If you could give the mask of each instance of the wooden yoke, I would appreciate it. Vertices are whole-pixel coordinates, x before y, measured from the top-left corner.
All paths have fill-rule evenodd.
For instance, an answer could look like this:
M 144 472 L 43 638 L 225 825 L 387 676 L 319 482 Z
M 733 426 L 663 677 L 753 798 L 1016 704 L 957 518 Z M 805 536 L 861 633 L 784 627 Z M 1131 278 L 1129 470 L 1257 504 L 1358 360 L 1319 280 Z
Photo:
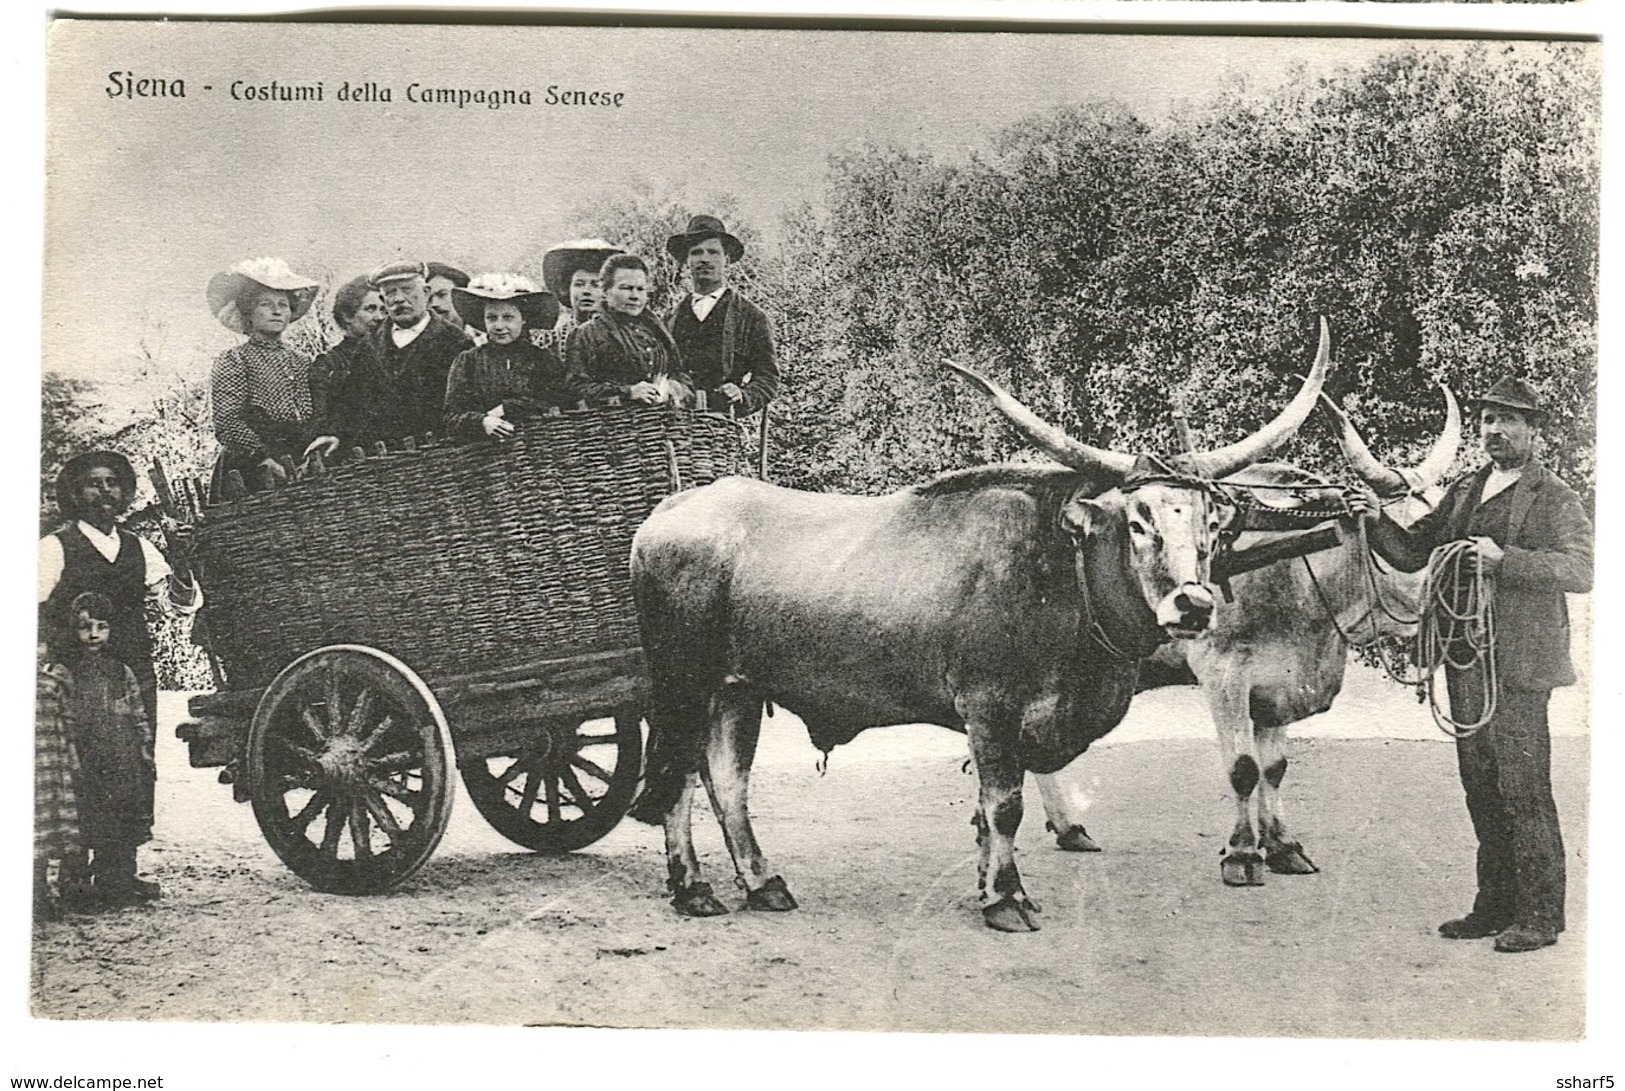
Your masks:
M 1279 537 L 1240 549 L 1230 548 L 1223 551 L 1215 558 L 1212 568 L 1213 579 L 1219 586 L 1227 602 L 1234 602 L 1234 597 L 1229 581 L 1235 576 L 1282 561 L 1334 548 L 1342 543 L 1342 535 L 1338 523 L 1328 521 L 1311 529 L 1286 533 Z

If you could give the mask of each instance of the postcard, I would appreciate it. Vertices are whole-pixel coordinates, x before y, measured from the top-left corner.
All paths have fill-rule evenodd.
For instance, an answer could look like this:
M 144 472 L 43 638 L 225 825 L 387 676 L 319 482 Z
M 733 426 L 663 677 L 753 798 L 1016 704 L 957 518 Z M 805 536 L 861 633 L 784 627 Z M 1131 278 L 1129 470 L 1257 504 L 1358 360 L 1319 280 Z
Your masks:
M 1576 1043 L 1587 1037 L 1595 871 L 1613 852 L 1592 832 L 1593 560 L 1598 501 L 1602 49 L 1596 40 L 1210 33 L 730 24 L 132 21 L 61 17 L 48 30 L 34 857 L 28 1024 L 56 1043 L 105 1020 L 212 1037 L 325 1023 L 356 1044 L 407 1026 L 441 1048 L 512 1054 L 524 1026 L 612 1071 L 622 1044 L 754 1050 L 752 1036 L 625 1036 L 583 1029 L 924 1034 L 976 1054 L 1026 1042 L 1051 1059 L 1109 1041 L 1117 1075 L 1173 1038 L 1188 1052 L 1319 1043 Z M 64 1044 L 51 1079 L 161 1077 Z M 840 1037 L 774 1034 L 789 1052 Z

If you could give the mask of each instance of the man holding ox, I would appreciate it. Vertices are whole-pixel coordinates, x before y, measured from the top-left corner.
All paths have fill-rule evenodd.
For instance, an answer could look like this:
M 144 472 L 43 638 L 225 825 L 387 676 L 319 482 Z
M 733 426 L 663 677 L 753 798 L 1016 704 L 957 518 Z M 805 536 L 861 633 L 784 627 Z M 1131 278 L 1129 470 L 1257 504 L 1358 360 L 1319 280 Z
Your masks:
M 1588 593 L 1592 579 L 1592 524 L 1574 491 L 1541 463 L 1534 453 L 1536 429 L 1546 416 L 1531 386 L 1509 378 L 1495 385 L 1479 402 L 1480 439 L 1490 464 L 1456 481 L 1434 510 L 1407 530 L 1382 514 L 1369 490 L 1355 501 L 1369 525 L 1371 546 L 1403 571 L 1416 571 L 1428 564 L 1432 551 L 1451 542 L 1471 541 L 1471 563 L 1493 582 L 1496 623 L 1492 648 L 1497 670 L 1493 694 L 1472 670 L 1452 664 L 1467 662 L 1459 647 L 1445 658 L 1451 717 L 1458 724 L 1477 724 L 1493 695 L 1495 711 L 1482 726 L 1457 738 L 1458 765 L 1477 842 L 1477 895 L 1468 915 L 1442 923 L 1437 931 L 1449 940 L 1494 937 L 1497 952 L 1518 953 L 1550 946 L 1565 928 L 1565 853 L 1551 787 L 1548 706 L 1551 689 L 1575 682 L 1564 593 Z

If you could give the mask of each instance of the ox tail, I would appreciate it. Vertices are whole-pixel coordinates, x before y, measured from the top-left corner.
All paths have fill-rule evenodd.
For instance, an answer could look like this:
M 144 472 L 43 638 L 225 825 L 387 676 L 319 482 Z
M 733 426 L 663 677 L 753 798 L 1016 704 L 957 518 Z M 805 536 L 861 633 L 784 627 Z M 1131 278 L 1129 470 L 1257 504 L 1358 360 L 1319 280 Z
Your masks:
M 713 680 L 721 676 L 707 661 L 716 647 L 712 634 L 686 622 L 660 578 L 642 567 L 634 554 L 633 583 L 651 686 L 648 714 L 649 728 L 643 787 L 628 813 L 637 821 L 660 826 L 679 798 L 688 777 L 699 770 L 709 729 Z
M 652 825 L 661 825 L 679 797 L 688 777 L 699 769 L 708 725 L 708 695 L 697 687 L 670 684 L 657 676 L 654 681 L 649 718 L 650 727 L 643 788 L 629 812 L 634 819 Z

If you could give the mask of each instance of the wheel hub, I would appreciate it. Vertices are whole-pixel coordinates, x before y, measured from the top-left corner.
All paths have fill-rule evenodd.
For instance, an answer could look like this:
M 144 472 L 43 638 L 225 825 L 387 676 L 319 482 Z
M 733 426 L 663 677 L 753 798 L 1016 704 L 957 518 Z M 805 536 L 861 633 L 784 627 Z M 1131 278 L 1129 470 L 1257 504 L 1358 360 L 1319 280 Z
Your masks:
M 359 740 L 349 736 L 339 736 L 328 740 L 318 759 L 320 767 L 329 778 L 349 784 L 358 784 L 364 779 L 367 763 Z

